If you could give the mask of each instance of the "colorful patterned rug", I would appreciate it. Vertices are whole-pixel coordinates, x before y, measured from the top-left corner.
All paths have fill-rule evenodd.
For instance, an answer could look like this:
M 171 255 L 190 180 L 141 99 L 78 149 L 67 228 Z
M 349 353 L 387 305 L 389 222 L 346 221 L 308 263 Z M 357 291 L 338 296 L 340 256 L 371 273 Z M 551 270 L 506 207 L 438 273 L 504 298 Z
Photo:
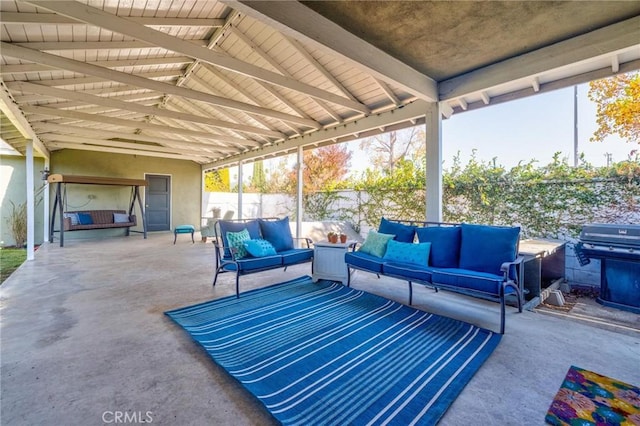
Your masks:
M 588 426 L 612 425 L 629 426 L 633 425 L 640 426 L 640 388 L 577 367 L 571 366 L 545 417 L 546 422 L 553 425 Z
M 284 425 L 300 425 L 435 424 L 499 343 L 500 335 L 463 322 L 430 314 L 384 298 L 328 281 L 314 282 L 306 276 L 291 281 L 221 299 L 167 312 L 168 316 L 185 329 L 210 357 L 260 400 L 273 416 Z

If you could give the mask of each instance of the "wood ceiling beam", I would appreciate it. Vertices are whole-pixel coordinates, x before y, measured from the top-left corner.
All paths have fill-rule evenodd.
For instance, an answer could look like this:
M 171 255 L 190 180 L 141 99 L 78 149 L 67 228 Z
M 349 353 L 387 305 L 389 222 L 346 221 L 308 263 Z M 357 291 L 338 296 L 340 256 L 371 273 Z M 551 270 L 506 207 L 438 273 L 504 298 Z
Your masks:
M 27 113 L 53 117 L 65 118 L 73 120 L 84 121 L 106 124 L 123 127 L 147 130 L 155 132 L 191 136 L 213 140 L 223 141 L 240 144 L 246 144 L 247 140 L 240 139 L 214 133 L 173 127 L 156 125 L 140 121 L 130 120 L 111 117 L 100 115 L 89 114 L 73 111 L 59 110 L 52 108 L 33 106 L 22 106 L 22 110 Z
M 341 124 L 334 127 L 326 128 L 321 132 L 315 132 L 251 150 L 234 156 L 229 156 L 217 161 L 202 165 L 203 171 L 236 165 L 240 161 L 280 154 L 284 152 L 291 152 L 301 147 L 326 143 L 333 140 L 344 142 L 357 139 L 353 134 L 357 134 L 361 137 L 367 137 L 373 134 L 382 133 L 381 129 L 393 130 L 397 126 L 402 127 L 403 123 L 409 123 L 413 120 L 424 122 L 425 111 L 429 108 L 423 101 L 417 101 L 400 108 L 369 116 L 350 122 Z
M 132 111 L 150 115 L 165 116 L 177 120 L 205 124 L 210 126 L 235 130 L 247 133 L 264 135 L 282 139 L 285 135 L 281 133 L 269 130 L 210 118 L 206 117 L 183 113 L 160 108 L 144 106 L 133 102 L 126 102 L 114 99 L 110 97 L 103 97 L 72 91 L 42 86 L 37 84 L 22 82 L 15 82 L 8 85 L 13 91 L 13 89 L 29 93 L 40 93 L 69 100 L 73 100 L 85 103 L 104 106 L 118 109 Z
M 79 77 L 77 78 L 69 78 L 46 80 L 39 80 L 39 84 L 54 87 L 61 87 L 73 85 L 79 85 L 109 82 L 107 83 L 121 84 L 127 86 L 132 86 L 121 82 L 116 82 L 100 77 Z M 159 79 L 174 78 L 180 76 L 180 71 L 176 70 L 168 70 L 166 71 L 162 71 L 136 74 L 136 76 L 150 80 L 155 79 Z M 147 89 L 148 90 L 154 90 L 137 86 L 139 90 Z
M 559 68 L 602 55 L 635 46 L 640 46 L 640 16 L 639 16 L 545 47 L 468 73 L 439 83 L 440 100 L 448 100 L 464 96 L 506 83 L 523 78 L 530 78 L 547 71 Z
M 191 58 L 183 56 L 177 57 L 173 57 L 151 58 L 123 60 L 114 60 L 87 62 L 90 64 L 107 68 L 130 67 L 161 65 L 170 65 L 191 63 L 193 61 Z M 0 74 L 9 74 L 33 72 L 50 71 L 56 67 L 40 64 L 17 64 L 15 65 L 3 65 L 0 69 Z
M 189 56 L 222 68 L 311 96 L 367 114 L 371 112 L 365 105 L 317 88 L 239 60 L 190 43 L 180 39 L 116 16 L 105 11 L 72 1 L 43 1 L 27 1 L 29 4 L 49 10 L 65 16 L 140 40 L 148 42 L 160 47 Z
M 26 42 L 14 43 L 16 44 L 31 49 L 44 51 L 53 50 L 57 51 L 64 50 L 110 50 L 133 49 L 155 49 L 159 48 L 151 43 L 131 40 L 129 41 L 70 41 Z M 200 46 L 207 46 L 207 40 L 203 39 L 197 40 L 184 40 L 187 42 Z
M 92 138 L 76 136 L 64 134 L 58 134 L 48 133 L 42 135 L 42 140 L 48 144 L 58 142 L 68 142 L 89 145 L 95 145 L 109 147 L 136 149 L 147 151 L 199 156 L 205 156 L 206 152 L 198 149 L 190 148 L 174 148 L 157 145 L 153 145 L 142 143 L 117 141 L 101 138 Z M 207 148 L 215 151 L 215 147 L 209 145 Z
M 238 148 L 230 147 L 227 142 L 223 144 L 219 141 L 204 140 L 200 139 L 196 140 L 180 140 L 157 137 L 140 133 L 128 133 L 109 130 L 70 126 L 66 126 L 48 123 L 40 123 L 33 126 L 36 131 L 40 132 L 75 135 L 77 136 L 102 137 L 108 134 L 109 138 L 114 138 L 135 141 L 155 143 L 164 145 L 185 146 L 198 146 L 200 145 L 216 149 L 221 152 L 236 152 Z M 255 146 L 258 144 L 252 144 L 246 143 L 245 146 Z
M 224 23 L 224 19 L 206 18 L 152 17 L 137 17 L 123 16 L 124 18 L 145 26 L 189 26 L 212 27 L 221 27 Z M 68 18 L 57 14 L 14 12 L 2 12 L 2 24 L 52 24 L 56 25 L 63 24 L 80 24 L 77 20 Z
M 130 74 L 97 66 L 67 58 L 25 48 L 1 41 L 0 46 L 3 55 L 40 63 L 49 64 L 62 69 L 118 82 L 147 88 L 165 93 L 192 99 L 214 105 L 246 112 L 250 112 L 277 119 L 288 121 L 312 128 L 320 128 L 319 124 L 314 121 L 268 109 L 188 89 L 161 82 L 146 79 L 137 75 Z
M 47 144 L 50 148 L 83 150 L 131 155 L 135 155 L 164 158 L 184 160 L 199 162 L 204 161 L 212 157 L 200 156 L 186 156 L 182 155 L 133 149 L 113 148 L 91 145 L 87 145 L 75 143 L 59 142 L 51 142 Z
M 224 3 L 276 29 L 287 36 L 295 38 L 325 51 L 329 51 L 353 66 L 372 75 L 377 78 L 401 88 L 423 100 L 433 102 L 438 100 L 438 92 L 437 83 L 432 79 L 358 37 L 297 1 L 263 1 L 223 0 Z
M 21 134 L 26 139 L 33 141 L 33 147 L 42 155 L 47 158 L 51 157 L 49 151 L 39 138 L 17 103 L 13 100 L 8 89 L 3 80 L 0 80 L 0 109 L 6 117 Z

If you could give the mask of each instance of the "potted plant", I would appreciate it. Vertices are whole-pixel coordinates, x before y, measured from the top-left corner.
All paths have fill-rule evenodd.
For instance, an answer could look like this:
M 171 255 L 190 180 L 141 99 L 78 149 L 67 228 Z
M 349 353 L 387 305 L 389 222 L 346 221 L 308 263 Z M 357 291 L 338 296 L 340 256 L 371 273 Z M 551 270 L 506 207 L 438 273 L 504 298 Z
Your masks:
M 327 234 L 328 238 L 328 241 L 331 243 L 337 243 L 338 241 L 338 234 L 332 231 Z
M 344 244 L 345 242 L 346 244 L 347 239 L 347 235 L 343 233 L 342 232 L 339 236 L 340 242 Z

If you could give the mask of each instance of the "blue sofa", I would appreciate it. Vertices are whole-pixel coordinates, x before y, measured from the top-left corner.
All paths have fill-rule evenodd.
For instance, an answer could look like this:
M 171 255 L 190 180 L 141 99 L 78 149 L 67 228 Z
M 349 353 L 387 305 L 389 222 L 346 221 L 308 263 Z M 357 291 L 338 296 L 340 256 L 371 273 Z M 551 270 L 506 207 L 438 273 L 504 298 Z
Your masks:
M 372 231 L 358 251 L 348 252 L 345 256 L 350 278 L 352 268 L 407 281 L 409 285 L 409 304 L 412 304 L 412 284 L 417 283 L 439 289 L 443 289 L 485 299 L 499 301 L 501 308 L 500 334 L 504 334 L 505 310 L 505 295 L 515 295 L 519 312 L 522 312 L 522 297 L 518 280 L 518 268 L 522 261 L 518 254 L 520 228 L 469 224 L 460 224 L 390 220 L 382 218 L 378 231 Z
M 307 238 L 300 239 L 297 249 L 289 225 L 289 217 L 281 219 L 275 218 L 218 220 L 214 226 L 214 243 L 216 254 L 215 274 L 213 284 L 215 286 L 219 275 L 228 272 L 235 273 L 236 279 L 236 296 L 239 297 L 239 276 L 279 268 L 301 263 L 312 262 L 313 256 L 312 241 Z

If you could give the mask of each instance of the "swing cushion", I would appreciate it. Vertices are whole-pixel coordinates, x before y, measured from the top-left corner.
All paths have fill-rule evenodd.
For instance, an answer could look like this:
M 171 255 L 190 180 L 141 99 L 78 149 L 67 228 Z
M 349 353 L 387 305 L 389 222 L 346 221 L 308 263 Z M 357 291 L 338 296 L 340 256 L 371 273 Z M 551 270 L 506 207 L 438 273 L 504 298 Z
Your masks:
M 137 220 L 135 215 L 127 215 L 126 211 L 122 210 L 87 210 L 85 211 L 79 211 L 65 212 L 63 217 L 64 219 L 63 227 L 65 231 L 88 230 L 110 228 L 120 228 L 136 226 L 137 224 Z M 119 222 L 115 221 L 115 214 L 119 214 L 128 219 L 126 222 Z M 72 224 L 71 215 L 75 215 L 78 219 L 77 224 Z M 81 222 L 80 217 L 84 216 L 85 223 Z
M 117 213 L 113 213 L 114 224 L 115 223 L 126 223 L 130 222 L 129 215 L 127 214 Z

